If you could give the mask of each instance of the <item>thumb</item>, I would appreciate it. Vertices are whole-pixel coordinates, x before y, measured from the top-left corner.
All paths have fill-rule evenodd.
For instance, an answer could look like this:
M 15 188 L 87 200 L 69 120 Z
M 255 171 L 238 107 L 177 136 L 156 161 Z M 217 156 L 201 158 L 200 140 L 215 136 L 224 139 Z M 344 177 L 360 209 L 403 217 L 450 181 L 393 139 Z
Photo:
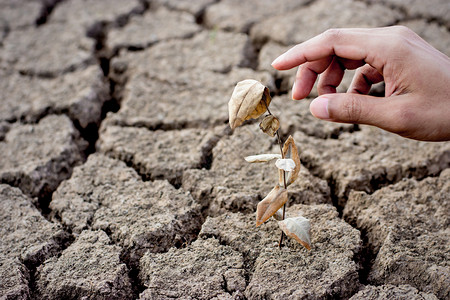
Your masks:
M 396 131 L 397 127 L 395 113 L 398 111 L 395 106 L 397 102 L 395 100 L 396 96 L 392 96 L 388 98 L 371 96 L 351 93 L 338 93 L 334 94 L 325 94 L 313 100 L 310 105 L 310 110 L 313 115 L 320 119 L 336 122 L 373 125 L 391 131 Z

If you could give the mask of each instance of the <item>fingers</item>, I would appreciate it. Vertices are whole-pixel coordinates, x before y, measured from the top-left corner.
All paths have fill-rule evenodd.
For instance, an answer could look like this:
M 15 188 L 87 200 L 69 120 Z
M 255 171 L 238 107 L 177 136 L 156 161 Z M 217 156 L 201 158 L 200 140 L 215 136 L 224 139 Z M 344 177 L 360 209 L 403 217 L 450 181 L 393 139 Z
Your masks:
M 294 47 L 276 59 L 272 64 L 276 69 L 283 70 L 299 65 L 299 67 L 292 92 L 292 98 L 297 100 L 307 97 L 311 91 L 318 74 L 325 72 L 321 77 L 318 87 L 319 94 L 336 93 L 336 88 L 342 80 L 345 68 L 350 69 L 354 69 L 363 65 L 367 62 L 372 61 L 374 56 L 367 54 L 364 49 L 373 49 L 375 52 L 378 46 L 374 48 L 367 47 L 369 42 L 367 40 L 368 32 L 376 30 L 382 31 L 384 29 L 341 29 L 337 30 L 329 30 L 322 34 Z M 383 64 L 381 62 L 377 64 L 382 68 Z
M 297 72 L 296 79 L 293 87 L 292 96 L 294 100 L 302 99 L 308 96 L 312 89 L 318 74 L 321 74 L 318 85 L 318 91 L 319 95 L 330 93 L 335 93 L 344 75 L 345 69 L 354 69 L 359 67 L 365 63 L 364 61 L 357 61 L 342 59 L 335 57 L 327 57 L 327 58 L 316 61 L 306 63 L 300 66 Z
M 324 59 L 306 63 L 300 66 L 297 72 L 296 78 L 294 84 L 292 94 L 292 99 L 297 100 L 302 99 L 308 96 L 313 87 L 318 75 L 323 72 L 328 68 L 332 60 L 331 56 Z
M 383 66 L 383 61 L 379 61 L 377 54 L 381 49 L 380 39 L 384 39 L 385 28 L 375 28 L 373 29 L 331 29 L 305 42 L 295 46 L 277 58 L 271 65 L 278 70 L 286 70 L 305 63 L 322 59 L 327 57 L 336 56 L 351 60 L 364 61 L 381 71 Z
M 422 97 L 420 96 L 408 94 L 386 97 L 376 97 L 352 93 L 338 93 L 323 95 L 313 100 L 310 105 L 310 111 L 317 118 L 329 121 L 347 123 L 372 125 L 408 138 L 425 141 L 443 141 L 450 140 L 450 133 L 448 130 L 450 123 L 447 112 L 440 107 L 437 109 L 431 109 L 419 102 Z
M 370 90 L 372 85 L 383 81 L 384 79 L 383 77 L 376 69 L 369 65 L 365 65 L 362 67 L 357 69 L 350 86 L 347 92 L 349 93 L 368 94 Z
M 343 66 L 339 62 L 335 57 L 328 67 L 321 75 L 319 79 L 318 86 L 318 91 L 319 95 L 332 93 L 336 93 L 336 89 L 341 82 L 344 75 L 345 70 Z
M 338 58 L 340 57 L 334 57 L 332 62 L 329 66 L 320 77 L 318 84 L 318 91 L 319 95 L 331 93 L 336 93 L 337 88 L 341 82 L 343 78 L 346 69 L 351 70 L 356 69 L 360 67 L 366 63 L 360 60 L 360 61 Z
M 387 98 L 382 98 L 364 95 L 347 93 L 339 93 L 335 94 L 328 94 L 317 98 L 312 101 L 310 105 L 310 111 L 317 118 L 330 121 L 346 123 L 363 124 L 373 125 L 392 132 L 400 133 L 404 130 L 399 120 L 398 116 L 401 109 L 399 105 L 403 101 L 394 101 L 396 97 L 400 98 L 405 96 L 394 96 Z
M 318 74 L 322 74 L 318 87 L 320 96 L 311 103 L 310 108 L 312 114 L 321 119 L 338 122 L 365 124 L 373 125 L 409 138 L 421 140 L 443 140 L 450 139 L 450 123 L 445 104 L 449 98 L 448 83 L 449 73 L 448 58 L 427 44 L 410 30 L 403 26 L 395 26 L 386 28 L 364 29 L 349 29 L 329 30 L 322 34 L 294 47 L 276 59 L 272 64 L 276 69 L 283 70 L 299 66 L 293 90 L 293 99 L 305 98 L 311 90 Z M 350 69 L 358 68 L 348 92 L 344 94 L 335 93 L 346 68 Z M 385 79 L 387 97 L 373 97 L 365 95 L 369 92 L 372 85 Z

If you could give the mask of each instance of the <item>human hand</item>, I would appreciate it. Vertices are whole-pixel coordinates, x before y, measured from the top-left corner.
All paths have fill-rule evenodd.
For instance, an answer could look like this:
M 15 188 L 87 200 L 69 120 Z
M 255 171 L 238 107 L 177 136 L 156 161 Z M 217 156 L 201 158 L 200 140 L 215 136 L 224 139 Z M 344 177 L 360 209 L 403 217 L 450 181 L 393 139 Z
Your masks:
M 293 99 L 301 99 L 308 96 L 318 75 L 321 74 L 318 84 L 319 97 L 313 100 L 310 105 L 311 113 L 318 118 L 330 121 L 373 125 L 408 138 L 427 141 L 441 141 L 450 140 L 450 58 L 434 48 L 409 29 L 403 26 L 367 29 L 331 29 L 305 42 L 295 46 L 277 58 L 271 65 L 278 70 L 285 70 L 299 66 L 292 92 Z M 336 93 L 336 88 L 342 80 L 345 69 L 357 69 L 347 93 Z M 385 97 L 367 96 L 372 84 L 385 81 Z

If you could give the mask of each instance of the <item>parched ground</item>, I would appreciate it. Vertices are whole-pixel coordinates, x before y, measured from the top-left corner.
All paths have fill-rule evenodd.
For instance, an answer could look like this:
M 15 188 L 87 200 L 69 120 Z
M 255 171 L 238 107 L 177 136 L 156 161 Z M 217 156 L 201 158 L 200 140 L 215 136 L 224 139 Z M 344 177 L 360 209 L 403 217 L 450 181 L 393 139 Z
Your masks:
M 278 72 L 270 67 L 271 61 L 290 47 L 332 27 L 370 27 L 405 24 L 446 55 L 450 55 L 450 4 L 448 0 L 421 1 L 417 0 L 139 0 L 0 0 L 0 299 L 426 299 L 450 299 L 450 143 L 424 143 L 405 139 L 372 127 L 326 123 L 310 116 L 308 100 L 292 102 L 289 95 L 295 71 Z M 257 122 L 249 122 L 233 131 L 228 128 L 227 102 L 237 81 L 254 78 L 269 86 L 274 97 L 270 110 L 281 118 L 281 137 L 294 136 L 303 162 L 299 179 L 289 188 L 288 216 L 301 215 L 311 220 L 312 248 L 309 252 L 294 241 L 286 240 L 282 249 L 277 248 L 281 230 L 273 220 L 255 228 L 255 206 L 276 185 L 278 174 L 273 164 L 247 165 L 243 156 L 279 151 L 275 141 L 259 131 Z M 352 75 L 345 77 L 339 89 L 346 91 Z M 376 86 L 372 93 L 381 94 L 384 86 Z

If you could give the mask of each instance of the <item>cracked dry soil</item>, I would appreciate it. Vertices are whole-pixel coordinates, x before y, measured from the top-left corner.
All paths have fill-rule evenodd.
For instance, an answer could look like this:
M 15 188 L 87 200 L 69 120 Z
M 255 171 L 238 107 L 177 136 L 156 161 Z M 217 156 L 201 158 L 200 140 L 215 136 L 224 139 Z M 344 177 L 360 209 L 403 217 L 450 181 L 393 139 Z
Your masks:
M 279 72 L 269 67 L 272 60 L 288 48 L 331 27 L 369 27 L 402 24 L 410 27 L 440 51 L 450 55 L 450 3 L 446 0 L 421 1 L 413 0 L 300 0 L 257 1 L 223 0 L 0 0 L 0 241 L 0 299 L 384 299 L 450 299 L 450 143 L 429 143 L 407 140 L 372 127 L 327 123 L 313 119 L 308 110 L 309 100 L 292 102 L 288 93 L 294 77 L 293 71 Z M 312 251 L 308 251 L 289 239 L 280 251 L 277 246 L 280 231 L 273 221 L 255 229 L 255 206 L 272 188 L 278 174 L 272 165 L 247 165 L 243 156 L 278 150 L 276 144 L 250 123 L 231 131 L 227 126 L 227 103 L 236 82 L 249 78 L 260 80 L 270 88 L 274 97 L 270 108 L 281 120 L 282 137 L 293 135 L 300 150 L 302 164 L 301 177 L 291 186 L 288 215 L 302 214 L 312 221 Z M 340 87 L 344 91 L 352 78 L 346 75 Z M 372 93 L 383 93 L 383 86 L 377 86 Z

